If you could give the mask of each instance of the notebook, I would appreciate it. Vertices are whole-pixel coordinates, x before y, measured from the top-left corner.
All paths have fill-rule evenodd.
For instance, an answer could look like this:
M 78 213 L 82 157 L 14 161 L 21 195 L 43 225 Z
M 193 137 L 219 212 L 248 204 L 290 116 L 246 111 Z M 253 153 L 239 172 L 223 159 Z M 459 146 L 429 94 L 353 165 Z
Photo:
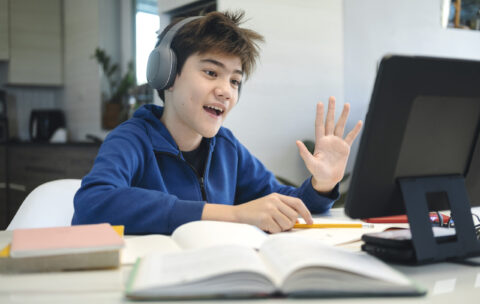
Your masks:
M 114 230 L 110 224 L 104 223 L 103 224 L 81 225 L 76 226 L 22 229 L 18 229 L 13 231 L 10 255 L 13 258 L 59 255 L 74 253 L 81 253 L 105 251 L 120 249 L 124 246 L 123 238 Z

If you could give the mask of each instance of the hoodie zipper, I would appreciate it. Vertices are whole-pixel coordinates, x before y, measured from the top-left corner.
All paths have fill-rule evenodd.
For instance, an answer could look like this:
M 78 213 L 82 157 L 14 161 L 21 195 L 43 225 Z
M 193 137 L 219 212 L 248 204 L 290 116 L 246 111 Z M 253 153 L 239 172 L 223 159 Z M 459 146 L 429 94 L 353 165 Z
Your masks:
M 206 169 L 206 164 L 205 167 L 203 176 L 200 176 L 197 170 L 189 163 L 184 160 L 180 159 L 182 158 L 178 156 L 179 160 L 181 160 L 187 164 L 194 172 L 200 184 L 201 193 L 202 195 L 202 199 L 205 201 L 207 201 L 206 192 L 204 181 L 204 177 Z
M 204 176 L 205 174 L 207 165 L 205 164 L 204 172 L 203 176 L 200 176 L 196 169 L 190 164 L 181 157 L 181 152 L 178 153 L 180 154 L 175 154 L 167 152 L 165 152 L 155 151 L 155 153 L 167 155 L 173 157 L 182 162 L 188 165 L 193 171 L 200 185 L 201 194 L 202 196 L 202 200 L 207 201 L 206 188 L 205 190 Z

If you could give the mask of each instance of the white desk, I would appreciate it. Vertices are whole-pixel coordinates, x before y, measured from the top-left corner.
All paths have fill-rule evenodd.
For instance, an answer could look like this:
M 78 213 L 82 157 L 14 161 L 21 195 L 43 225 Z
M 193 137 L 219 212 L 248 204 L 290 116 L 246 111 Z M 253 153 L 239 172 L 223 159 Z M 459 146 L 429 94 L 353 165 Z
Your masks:
M 125 284 L 132 266 L 125 265 L 116 270 L 63 272 L 28 274 L 0 274 L 0 303 L 46 303 L 50 304 L 61 303 L 113 303 L 132 302 L 123 297 L 123 292 Z M 426 297 L 400 298 L 362 298 L 328 299 L 268 299 L 262 300 L 194 301 L 190 303 L 250 303 L 283 303 L 287 302 L 304 303 L 390 303 L 447 303 L 451 304 L 476 303 L 480 302 L 480 267 L 475 267 L 449 263 L 441 263 L 425 266 L 403 266 L 391 265 L 429 290 Z M 0 231 L 0 247 L 11 239 L 11 232 L 5 231 Z M 342 210 L 332 210 L 331 217 L 338 219 L 342 218 Z M 354 250 L 359 249 L 360 242 L 344 246 Z M 179 304 L 185 302 L 175 301 L 171 303 Z M 158 303 L 169 303 L 162 301 Z

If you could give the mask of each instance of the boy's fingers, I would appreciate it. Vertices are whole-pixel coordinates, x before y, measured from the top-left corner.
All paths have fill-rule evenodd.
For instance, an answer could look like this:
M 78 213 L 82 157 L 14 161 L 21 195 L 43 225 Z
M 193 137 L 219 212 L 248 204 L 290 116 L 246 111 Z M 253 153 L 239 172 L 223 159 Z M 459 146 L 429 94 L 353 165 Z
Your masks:
M 304 218 L 307 224 L 313 224 L 313 220 L 310 212 L 303 202 L 300 199 L 284 195 L 279 194 L 279 198 L 280 198 L 282 202 L 286 204 L 296 211 L 302 218 Z
M 345 140 L 347 143 L 347 144 L 351 146 L 353 142 L 358 135 L 361 129 L 363 123 L 362 121 L 358 121 L 354 128 L 349 132 L 345 138 Z
M 308 163 L 309 162 L 311 157 L 312 157 L 311 153 L 310 153 L 303 142 L 297 140 L 296 143 L 297 146 L 299 150 L 299 153 L 301 157 L 304 161 L 306 163 Z
M 347 103 L 345 104 L 340 117 L 338 121 L 334 131 L 334 135 L 339 137 L 343 137 L 345 127 L 346 123 L 349 113 L 350 109 L 350 105 Z
M 324 106 L 322 102 L 319 102 L 317 105 L 316 110 L 315 129 L 315 136 L 317 140 L 323 136 L 325 135 L 324 116 Z
M 332 135 L 334 131 L 334 126 L 335 106 L 335 97 L 331 96 L 329 99 L 329 101 L 326 119 L 325 128 L 325 135 Z
M 294 225 L 298 217 L 298 213 L 292 208 L 288 205 L 282 202 L 278 204 L 278 209 L 283 215 L 287 217 L 290 223 L 290 228 Z
M 270 233 L 277 233 L 282 231 L 281 227 L 279 225 L 275 220 L 272 215 L 272 217 L 270 217 L 267 223 L 265 223 L 263 227 L 260 227 L 261 229 Z
M 274 220 L 280 228 L 282 232 L 283 231 L 288 230 L 292 228 L 293 226 L 293 225 L 290 218 L 288 217 L 283 213 L 280 211 L 278 209 L 276 213 L 275 211 L 273 215 L 272 215 Z

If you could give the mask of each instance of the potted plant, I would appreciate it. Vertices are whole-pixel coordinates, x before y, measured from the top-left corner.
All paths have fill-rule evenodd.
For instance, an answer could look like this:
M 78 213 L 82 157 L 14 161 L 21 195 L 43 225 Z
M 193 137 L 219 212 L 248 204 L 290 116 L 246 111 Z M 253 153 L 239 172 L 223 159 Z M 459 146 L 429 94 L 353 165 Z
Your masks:
M 105 129 L 114 129 L 118 124 L 127 119 L 127 114 L 128 110 L 125 105 L 125 101 L 130 89 L 132 89 L 135 85 L 135 81 L 133 64 L 130 60 L 126 73 L 121 77 L 118 63 L 111 63 L 111 58 L 102 48 L 96 48 L 94 53 L 92 56 L 98 63 L 101 66 L 103 74 L 106 78 L 108 86 L 106 91 L 102 92 L 102 106 L 103 104 L 102 127 Z

